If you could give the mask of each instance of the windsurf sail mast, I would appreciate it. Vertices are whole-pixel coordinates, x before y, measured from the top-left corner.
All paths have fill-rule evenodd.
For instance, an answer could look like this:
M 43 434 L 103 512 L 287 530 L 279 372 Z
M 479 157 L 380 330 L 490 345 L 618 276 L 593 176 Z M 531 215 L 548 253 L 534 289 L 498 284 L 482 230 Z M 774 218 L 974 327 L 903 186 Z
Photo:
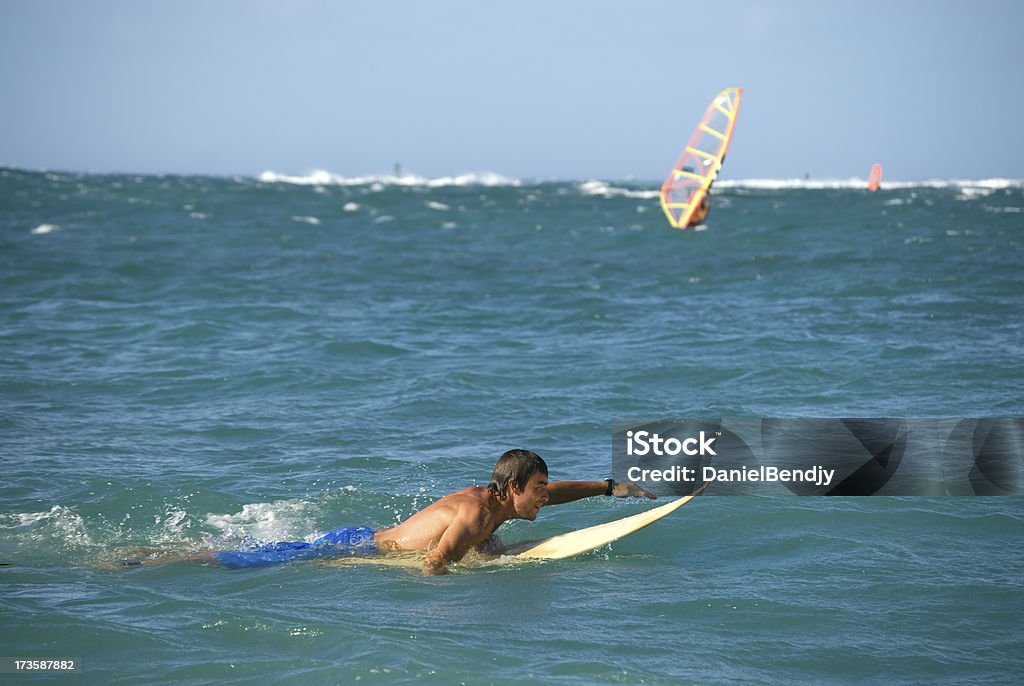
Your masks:
M 692 215 L 700 205 L 719 172 L 731 141 L 742 94 L 742 88 L 729 88 L 724 90 L 713 99 L 679 158 L 662 185 L 660 193 L 661 205 L 670 224 L 676 228 L 686 228 Z

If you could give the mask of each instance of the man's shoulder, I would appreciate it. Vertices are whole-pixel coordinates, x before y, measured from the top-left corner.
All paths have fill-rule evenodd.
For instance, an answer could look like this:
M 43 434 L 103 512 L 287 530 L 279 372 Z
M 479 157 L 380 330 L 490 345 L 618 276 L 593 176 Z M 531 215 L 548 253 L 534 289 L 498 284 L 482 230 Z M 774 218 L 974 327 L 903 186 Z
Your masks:
M 451 493 L 443 498 L 442 501 L 461 504 L 464 503 L 469 504 L 476 503 L 483 504 L 487 502 L 489 495 L 489 491 L 485 488 L 477 486 L 471 486 Z
M 489 506 L 489 492 L 483 487 L 471 487 L 454 493 L 448 496 L 450 505 L 456 510 L 458 518 L 467 521 L 484 523 L 489 522 L 492 516 Z

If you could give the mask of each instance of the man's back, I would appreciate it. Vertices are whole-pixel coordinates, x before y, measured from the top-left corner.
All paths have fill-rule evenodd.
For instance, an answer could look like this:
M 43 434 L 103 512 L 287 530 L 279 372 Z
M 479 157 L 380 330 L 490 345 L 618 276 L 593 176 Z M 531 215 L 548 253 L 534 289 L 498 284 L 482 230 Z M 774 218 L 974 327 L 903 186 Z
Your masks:
M 395 527 L 376 531 L 374 541 L 383 548 L 408 551 L 429 549 L 435 547 L 449 527 L 456 521 L 467 529 L 469 546 L 478 545 L 487 539 L 498 526 L 488 506 L 491 495 L 487 488 L 472 486 L 450 494 L 425 508 Z

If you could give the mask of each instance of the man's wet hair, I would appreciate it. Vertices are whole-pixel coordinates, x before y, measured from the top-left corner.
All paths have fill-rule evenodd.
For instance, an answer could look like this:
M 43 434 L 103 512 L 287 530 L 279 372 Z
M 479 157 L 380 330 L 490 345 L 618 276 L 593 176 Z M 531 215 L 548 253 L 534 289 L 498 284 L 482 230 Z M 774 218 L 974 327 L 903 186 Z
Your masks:
M 531 450 L 515 449 L 506 452 L 500 457 L 495 466 L 487 488 L 501 499 L 508 495 L 508 486 L 514 483 L 517 489 L 523 489 L 531 477 L 538 472 L 548 476 L 548 468 L 544 460 Z

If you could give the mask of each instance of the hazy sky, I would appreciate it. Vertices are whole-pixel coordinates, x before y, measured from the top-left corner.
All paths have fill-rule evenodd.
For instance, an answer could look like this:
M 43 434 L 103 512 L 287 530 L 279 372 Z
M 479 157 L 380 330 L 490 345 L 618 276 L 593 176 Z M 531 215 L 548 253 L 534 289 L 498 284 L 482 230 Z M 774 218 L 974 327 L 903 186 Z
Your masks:
M 349 176 L 390 172 L 397 161 L 404 171 L 432 177 L 486 171 L 522 178 L 662 179 L 713 96 L 727 86 L 743 86 L 744 98 L 723 178 L 865 178 L 872 163 L 882 162 L 888 179 L 1024 177 L 1024 3 L 1018 0 L 961 2 L 884 0 L 837 1 L 671 0 L 354 1 L 298 0 L 0 0 L 0 164 L 35 169 L 256 175 L 265 170 L 298 175 L 318 168 Z

